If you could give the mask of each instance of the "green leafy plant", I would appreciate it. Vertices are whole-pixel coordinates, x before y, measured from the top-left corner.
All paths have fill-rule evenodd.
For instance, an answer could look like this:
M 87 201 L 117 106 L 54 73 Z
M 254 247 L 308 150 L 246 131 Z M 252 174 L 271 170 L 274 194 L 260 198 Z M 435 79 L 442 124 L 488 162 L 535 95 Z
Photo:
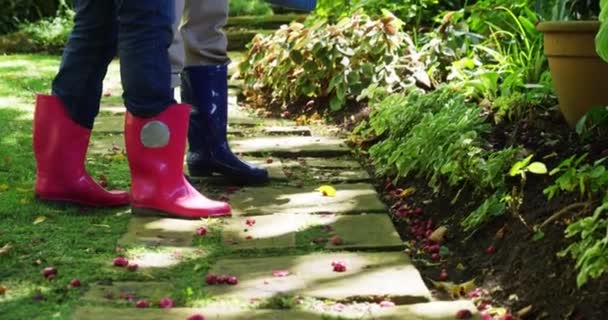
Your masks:
M 516 162 L 511 168 L 509 172 L 509 176 L 514 177 L 520 177 L 520 183 L 519 187 L 513 186 L 510 196 L 506 196 L 505 199 L 510 210 L 513 214 L 519 217 L 522 222 L 527 226 L 527 224 L 519 214 L 519 210 L 524 200 L 524 191 L 527 181 L 527 174 L 545 175 L 549 172 L 545 164 L 541 162 L 531 162 L 534 156 L 533 154 L 524 159 Z
M 601 159 L 592 164 L 585 163 L 589 154 L 585 154 L 579 157 L 573 156 L 565 160 L 561 163 L 555 169 L 550 172 L 551 176 L 560 174 L 555 183 L 544 190 L 544 194 L 551 200 L 563 192 L 569 193 L 574 192 L 579 192 L 581 196 L 586 199 L 591 199 L 594 194 L 608 189 L 608 172 L 603 163 L 606 159 Z
M 576 260 L 576 266 L 579 271 L 577 278 L 577 285 L 580 287 L 584 286 L 590 279 L 596 279 L 608 271 L 608 194 L 604 199 L 603 203 L 597 208 L 592 216 L 581 219 L 570 225 L 566 230 L 566 237 L 578 240 L 572 244 L 558 255 L 563 256 L 569 255 Z
M 489 221 L 494 217 L 497 217 L 503 215 L 506 209 L 506 205 L 502 199 L 503 197 L 500 193 L 496 193 L 484 201 L 477 209 L 472 212 L 459 224 L 463 227 L 464 231 L 470 232 L 478 228 Z
M 410 38 L 404 33 L 400 31 L 402 22 L 386 11 L 383 19 L 375 20 L 364 14 L 359 14 L 341 20 L 336 25 L 320 22 L 310 28 L 296 22 L 282 28 L 273 35 L 265 36 L 259 35 L 255 37 L 243 62 L 240 66 L 240 72 L 245 84 L 244 93 L 251 105 L 258 108 L 264 108 L 274 104 L 288 104 L 304 97 L 311 98 L 325 97 L 329 99 L 329 108 L 334 111 L 340 110 L 348 99 L 356 97 L 372 84 L 376 84 L 395 89 L 407 87 L 416 83 L 416 76 L 424 73 L 422 65 L 413 59 L 415 55 L 404 52 L 415 52 Z

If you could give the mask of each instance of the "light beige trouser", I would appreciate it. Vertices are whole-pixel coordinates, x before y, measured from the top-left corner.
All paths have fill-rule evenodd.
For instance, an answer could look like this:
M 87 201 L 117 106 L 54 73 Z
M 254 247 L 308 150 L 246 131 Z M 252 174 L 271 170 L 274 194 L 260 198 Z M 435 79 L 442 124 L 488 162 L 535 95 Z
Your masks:
M 169 53 L 172 67 L 172 86 L 177 88 L 181 83 L 179 75 L 184 67 L 202 65 L 218 65 L 230 63 L 227 53 L 227 39 L 225 33 L 221 30 L 228 20 L 228 0 L 175 0 L 177 17 L 174 26 L 174 39 L 169 49 Z

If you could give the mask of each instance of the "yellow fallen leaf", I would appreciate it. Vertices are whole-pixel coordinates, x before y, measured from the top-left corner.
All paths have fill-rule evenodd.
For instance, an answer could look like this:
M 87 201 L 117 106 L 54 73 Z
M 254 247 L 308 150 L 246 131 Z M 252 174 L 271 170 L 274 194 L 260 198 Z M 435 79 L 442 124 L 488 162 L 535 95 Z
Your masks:
M 6 184 L 0 184 L 0 192 L 4 192 L 8 190 L 9 188 L 10 187 Z
M 414 194 L 417 190 L 416 188 L 412 187 L 411 187 L 402 191 L 399 196 L 402 198 L 405 198 L 410 196 Z
M 47 218 L 44 216 L 38 216 L 35 220 L 33 224 L 36 225 L 43 223 Z
M 335 197 L 337 192 L 335 188 L 331 186 L 327 185 L 324 185 L 314 190 L 321 192 L 323 196 L 328 197 Z
M 460 271 L 463 271 L 467 268 L 461 263 L 459 263 L 456 267 L 456 269 Z
M 476 288 L 475 279 L 460 284 L 456 284 L 452 282 L 438 282 L 431 280 L 431 281 L 436 288 L 442 290 L 447 293 L 453 298 L 464 298 L 468 293 L 472 291 Z

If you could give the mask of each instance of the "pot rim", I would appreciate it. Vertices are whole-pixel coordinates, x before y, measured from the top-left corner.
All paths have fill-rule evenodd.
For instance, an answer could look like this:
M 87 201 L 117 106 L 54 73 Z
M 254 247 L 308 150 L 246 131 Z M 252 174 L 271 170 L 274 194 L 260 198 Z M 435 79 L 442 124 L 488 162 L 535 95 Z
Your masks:
M 544 33 L 584 33 L 597 32 L 600 26 L 600 22 L 596 20 L 587 20 L 585 21 L 550 21 L 542 22 L 537 25 L 537 30 Z

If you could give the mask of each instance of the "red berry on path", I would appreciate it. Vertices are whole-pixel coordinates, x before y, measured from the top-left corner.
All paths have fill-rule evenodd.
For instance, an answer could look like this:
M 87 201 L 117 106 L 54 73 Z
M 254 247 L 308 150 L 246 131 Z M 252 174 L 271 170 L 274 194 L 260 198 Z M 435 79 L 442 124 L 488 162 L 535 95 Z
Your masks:
M 128 270 L 131 271 L 137 271 L 139 267 L 138 264 L 129 264 L 127 267 Z
M 147 300 L 140 300 L 136 302 L 136 307 L 139 308 L 147 308 L 151 305 L 150 304 Z
M 462 310 L 461 310 L 456 313 L 456 318 L 459 319 L 468 319 L 472 318 L 472 312 L 466 309 Z
M 251 227 L 256 224 L 256 220 L 252 218 L 250 218 L 246 220 L 246 225 L 250 227 Z
M 170 298 L 166 298 L 168 297 L 161 299 L 159 303 L 160 308 L 167 309 L 173 308 L 174 306 L 174 301 Z
M 204 227 L 201 227 L 196 230 L 196 234 L 199 236 L 205 236 L 208 232 L 208 228 L 203 226 Z
M 229 285 L 237 285 L 239 281 L 238 282 L 238 278 L 233 276 L 229 276 L 228 278 L 227 276 L 226 283 Z
M 215 285 L 219 283 L 219 280 L 217 275 L 209 274 L 208 276 L 207 274 L 206 281 L 205 279 L 206 284 L 211 285 Z
M 127 259 L 123 257 L 118 257 L 114 259 L 114 266 L 119 267 L 125 267 L 129 265 L 129 263 Z
M 199 314 L 194 314 L 187 318 L 187 320 L 205 320 L 205 317 L 203 315 Z
M 345 272 L 347 268 L 345 263 L 341 261 L 334 261 L 333 263 L 332 261 L 333 271 L 336 272 Z

